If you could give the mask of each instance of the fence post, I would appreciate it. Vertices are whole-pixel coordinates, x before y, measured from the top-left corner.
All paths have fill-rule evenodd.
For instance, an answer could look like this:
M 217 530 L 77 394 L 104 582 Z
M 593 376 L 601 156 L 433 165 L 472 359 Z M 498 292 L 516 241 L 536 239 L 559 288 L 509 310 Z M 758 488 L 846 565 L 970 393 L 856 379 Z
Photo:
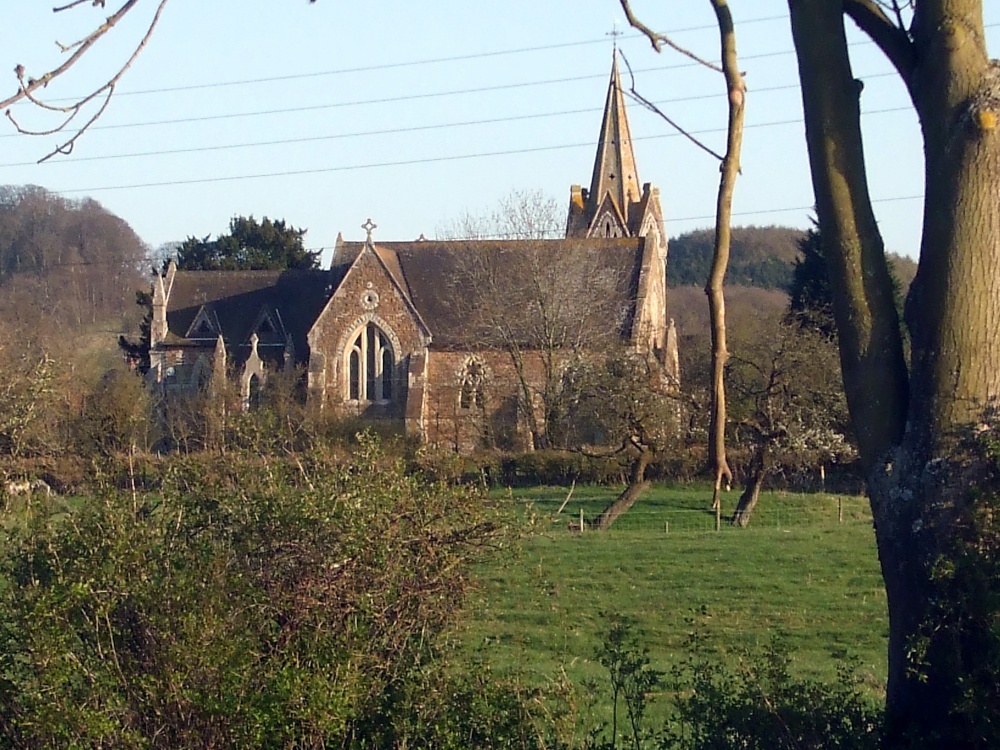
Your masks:
M 581 506 L 579 513 L 579 518 L 580 532 L 583 533 L 584 529 L 584 511 Z
M 843 525 L 843 497 L 838 495 L 838 523 Z

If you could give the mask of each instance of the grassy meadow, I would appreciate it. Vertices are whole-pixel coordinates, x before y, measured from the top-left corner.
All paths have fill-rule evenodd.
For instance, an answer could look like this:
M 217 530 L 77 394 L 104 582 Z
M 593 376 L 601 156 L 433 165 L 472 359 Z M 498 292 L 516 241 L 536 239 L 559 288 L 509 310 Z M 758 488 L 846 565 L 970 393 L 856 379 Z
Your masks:
M 792 657 L 791 673 L 806 677 L 832 678 L 846 655 L 854 661 L 875 694 L 883 691 L 886 671 L 887 610 L 866 499 L 819 494 L 764 493 L 748 529 L 734 529 L 725 524 L 725 514 L 737 502 L 736 490 L 724 497 L 723 529 L 714 532 L 714 514 L 706 510 L 712 494 L 707 486 L 672 487 L 656 485 L 608 532 L 573 533 L 566 528 L 582 509 L 591 519 L 615 494 L 614 488 L 577 487 L 563 511 L 557 515 L 569 488 L 545 487 L 505 493 L 510 503 L 515 503 L 530 530 L 517 555 L 479 570 L 481 585 L 474 601 L 472 617 L 462 634 L 464 647 L 498 667 L 517 669 L 529 683 L 554 678 L 563 670 L 578 685 L 589 678 L 604 682 L 604 672 L 594 658 L 605 625 L 601 613 L 614 611 L 637 620 L 654 667 L 667 670 L 689 650 L 691 632 L 703 636 L 708 648 L 735 662 L 743 648 L 765 647 L 780 636 Z

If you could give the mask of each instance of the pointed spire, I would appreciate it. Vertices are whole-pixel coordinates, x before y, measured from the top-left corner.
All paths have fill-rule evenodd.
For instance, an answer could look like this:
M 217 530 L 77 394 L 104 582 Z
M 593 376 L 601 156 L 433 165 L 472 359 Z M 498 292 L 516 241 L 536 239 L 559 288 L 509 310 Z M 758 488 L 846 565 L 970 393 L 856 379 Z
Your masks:
M 638 201 L 642 198 L 620 79 L 617 49 L 615 49 L 611 74 L 588 201 L 595 207 L 600 205 L 606 193 L 610 195 L 627 223 L 629 203 Z
M 223 337 L 220 333 L 217 338 L 213 356 L 213 383 L 217 382 L 221 383 L 226 374 L 227 362 L 227 354 Z

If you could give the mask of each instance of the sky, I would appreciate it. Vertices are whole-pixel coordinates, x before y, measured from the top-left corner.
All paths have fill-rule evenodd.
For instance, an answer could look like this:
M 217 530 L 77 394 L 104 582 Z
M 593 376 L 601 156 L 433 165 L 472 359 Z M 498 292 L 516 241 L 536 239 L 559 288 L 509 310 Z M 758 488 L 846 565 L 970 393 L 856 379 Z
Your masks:
M 328 256 L 339 232 L 348 240 L 364 239 L 363 223 L 372 218 L 376 242 L 432 237 L 464 213 L 486 214 L 514 190 L 537 190 L 567 206 L 570 184 L 589 184 L 615 39 L 633 72 L 635 88 L 687 131 L 721 154 L 725 146 L 726 94 L 722 77 L 669 50 L 659 54 L 627 25 L 617 0 L 509 0 L 500 4 L 452 0 L 345 2 L 334 0 L 169 0 L 157 29 L 122 81 L 105 112 L 69 155 L 35 163 L 61 142 L 59 136 L 20 136 L 9 121 L 0 121 L 0 184 L 35 184 L 71 199 L 91 197 L 126 220 L 150 247 L 225 232 L 233 215 L 267 216 L 307 230 L 306 245 Z M 734 0 L 739 55 L 748 88 L 742 170 L 734 200 L 734 224 L 808 227 L 813 203 L 786 0 Z M 923 180 L 919 130 L 903 87 L 875 47 L 855 33 L 851 50 L 855 75 L 863 80 L 862 111 L 871 191 L 888 250 L 914 256 L 918 251 Z M 719 163 L 635 101 L 628 109 L 640 180 L 659 186 L 669 236 L 712 225 Z M 53 2 L 17 0 L 0 11 L 0 72 L 21 63 L 32 76 L 64 60 L 57 45 L 81 38 L 123 0 L 52 13 Z M 136 9 L 59 82 L 44 93 L 56 105 L 107 80 L 141 38 L 155 8 L 154 0 L 141 0 Z M 706 59 L 718 58 L 718 30 L 708 1 L 634 0 L 633 8 L 645 22 Z M 11 112 L 25 127 L 51 128 L 59 120 L 20 103 Z M 1000 2 L 985 2 L 988 37 L 995 55 L 1000 42 Z M 14 74 L 0 73 L 0 100 L 17 90 Z

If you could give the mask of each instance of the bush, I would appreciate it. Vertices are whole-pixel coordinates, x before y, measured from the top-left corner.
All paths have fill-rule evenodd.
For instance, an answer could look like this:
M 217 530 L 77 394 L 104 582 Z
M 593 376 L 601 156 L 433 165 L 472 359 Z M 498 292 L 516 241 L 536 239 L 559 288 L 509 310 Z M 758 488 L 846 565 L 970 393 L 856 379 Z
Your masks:
M 507 486 L 530 486 L 542 484 L 553 485 L 568 485 L 574 481 L 587 484 L 610 484 L 623 482 L 627 471 L 626 463 L 616 457 L 591 457 L 575 452 L 544 450 L 513 455 L 504 459 L 500 466 L 502 481 Z
M 876 750 L 881 744 L 881 709 L 863 689 L 863 680 L 848 659 L 844 661 L 837 682 L 832 684 L 792 677 L 789 672 L 790 657 L 779 640 L 762 653 L 742 652 L 736 668 L 726 666 L 718 654 L 708 654 L 695 640 L 686 663 L 674 677 L 676 715 L 661 738 L 660 747 L 675 750 L 728 750 L 735 748 L 752 750 Z
M 83 455 L 93 455 L 108 456 L 132 450 L 144 451 L 149 445 L 149 417 L 151 406 L 148 385 L 134 373 L 121 369 L 107 371 L 93 390 L 85 398 L 81 414 L 77 419 L 73 432 L 77 450 Z
M 431 486 L 406 476 L 399 461 L 386 460 L 372 439 L 364 439 L 349 466 L 330 465 L 320 457 L 304 457 L 301 464 L 248 461 L 205 474 L 197 462 L 174 461 L 159 495 L 120 493 L 111 488 L 70 514 L 35 507 L 23 523 L 14 527 L 0 555 L 0 747 L 391 747 L 407 743 L 404 733 L 421 724 L 413 698 L 437 656 L 438 635 L 456 619 L 469 584 L 469 565 L 504 541 L 504 524 L 476 489 Z

